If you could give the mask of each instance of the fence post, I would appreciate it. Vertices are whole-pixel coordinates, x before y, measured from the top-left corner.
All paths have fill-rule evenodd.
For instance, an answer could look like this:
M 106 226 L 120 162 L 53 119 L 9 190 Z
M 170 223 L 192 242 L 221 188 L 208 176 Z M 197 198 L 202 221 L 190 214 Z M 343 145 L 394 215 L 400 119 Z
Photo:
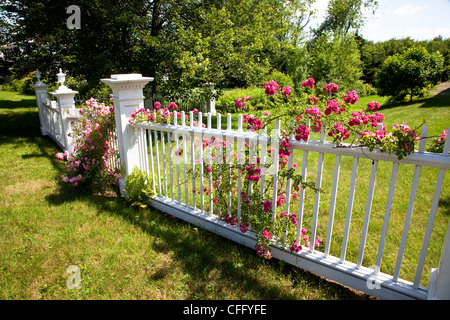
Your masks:
M 46 122 L 44 119 L 44 109 L 43 111 L 45 101 L 47 98 L 47 88 L 50 86 L 40 81 L 41 79 L 41 73 L 37 69 L 35 74 L 38 81 L 32 86 L 35 92 L 38 111 L 40 123 L 40 130 L 42 135 L 45 136 L 48 134 L 47 125 L 46 127 Z
M 71 131 L 70 120 L 66 118 L 69 114 L 69 109 L 75 109 L 75 104 L 74 97 L 78 92 L 71 89 L 64 85 L 65 79 L 66 74 L 62 73 L 61 69 L 59 69 L 58 78 L 58 82 L 60 85 L 58 89 L 49 93 L 57 99 L 58 104 L 60 108 L 60 114 L 62 134 L 63 138 L 61 142 L 63 143 L 65 150 L 71 150 L 73 147 L 73 143 L 72 138 L 68 135 Z
M 143 87 L 154 79 L 149 77 L 144 77 L 140 74 L 117 74 L 108 79 L 102 79 L 100 80 L 111 87 L 113 92 L 116 127 L 117 140 L 119 150 L 120 164 L 125 170 L 125 176 L 129 175 L 136 166 L 141 167 L 138 142 L 139 136 L 139 132 L 130 126 L 129 121 L 132 114 L 139 109 L 144 107 Z M 124 182 L 123 177 L 120 181 L 120 188 L 122 194 L 123 192 Z
M 438 268 L 432 269 L 429 282 L 428 293 L 427 299 L 432 300 L 450 300 L 450 221 L 449 223 L 446 235 L 441 254 L 441 256 Z
M 210 97 L 208 101 L 206 102 L 207 106 L 206 105 L 207 109 L 206 112 L 211 114 L 211 116 L 215 116 L 216 115 L 215 100 L 215 84 L 209 82 L 204 84 L 205 86 L 209 86 L 210 90 Z

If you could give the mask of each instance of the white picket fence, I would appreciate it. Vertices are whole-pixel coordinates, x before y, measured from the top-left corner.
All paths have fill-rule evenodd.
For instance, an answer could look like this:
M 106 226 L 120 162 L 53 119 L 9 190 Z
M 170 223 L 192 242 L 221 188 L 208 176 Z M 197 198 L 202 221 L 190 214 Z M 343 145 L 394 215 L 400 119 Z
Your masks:
M 77 92 L 70 89 L 64 86 L 65 76 L 61 71 L 58 75 L 58 79 L 62 86 L 49 94 L 47 91 L 48 85 L 40 81 L 40 72 L 37 70 L 36 75 L 38 81 L 33 87 L 35 91 L 40 123 L 41 135 L 48 136 L 52 139 L 64 150 L 71 150 L 73 146 L 72 138 L 70 137 L 71 129 L 70 122 L 77 119 L 80 115 L 79 109 L 75 108 L 74 96 Z
M 291 253 L 289 248 L 276 247 L 273 256 L 312 272 L 375 296 L 386 298 L 409 298 L 426 299 L 429 289 L 419 286 L 446 170 L 450 168 L 450 158 L 448 154 L 450 143 L 447 143 L 443 154 L 435 154 L 424 152 L 426 139 L 421 140 L 419 151 L 400 161 L 393 155 L 376 151 L 372 152 L 359 148 L 336 148 L 334 143 L 324 141 L 326 136 L 322 132 L 322 139 L 318 141 L 298 142 L 292 139 L 290 143 L 292 151 L 288 162 L 291 169 L 296 152 L 302 152 L 302 176 L 307 177 L 309 168 L 308 157 L 311 153 L 319 153 L 316 176 L 316 187 L 320 189 L 322 182 L 324 155 L 335 155 L 335 162 L 328 221 L 319 221 L 319 211 L 321 204 L 321 192 L 316 192 L 312 218 L 311 239 L 316 239 L 317 224 L 327 223 L 327 231 L 325 244 L 320 251 L 313 246 L 304 249 L 299 253 Z M 267 136 L 243 131 L 241 115 L 238 121 L 240 127 L 237 131 L 231 130 L 231 116 L 227 116 L 227 130 L 222 130 L 220 113 L 218 115 L 217 128 L 211 128 L 211 115 L 207 115 L 206 128 L 192 126 L 194 118 L 190 112 L 191 125 L 187 127 L 183 123 L 170 125 L 138 124 L 132 125 L 138 133 L 138 141 L 141 169 L 147 172 L 155 182 L 152 205 L 157 208 L 245 245 L 255 248 L 255 235 L 242 234 L 239 229 L 239 210 L 237 227 L 231 227 L 223 222 L 213 207 L 214 190 L 211 186 L 213 182 L 210 175 L 206 187 L 212 190 L 207 197 L 201 192 L 191 198 L 192 189 L 204 190 L 203 179 L 197 180 L 191 175 L 198 164 L 201 177 L 205 174 L 204 161 L 196 161 L 204 158 L 202 148 L 194 141 L 214 138 L 220 140 L 232 141 L 238 145 L 238 155 L 242 150 L 242 143 L 257 143 L 263 152 L 272 146 L 267 146 Z M 407 241 L 417 241 L 417 239 L 407 239 L 422 167 L 431 167 L 439 169 L 427 227 L 421 246 L 420 256 L 413 282 L 405 281 L 399 277 Z M 380 271 L 399 168 L 402 165 L 414 165 L 415 169 L 410 196 L 394 273 L 386 274 Z M 376 262 L 372 268 L 363 265 L 363 260 L 369 228 L 378 165 L 382 161 L 392 163 L 391 183 L 385 188 L 388 194 L 382 230 L 379 239 Z M 356 186 L 359 160 L 368 158 L 373 160 L 371 168 L 364 219 L 356 263 L 345 259 L 349 243 L 350 229 Z M 330 255 L 331 244 L 336 236 L 333 232 L 337 191 L 340 180 L 339 176 L 342 157 L 351 157 L 353 161 L 346 219 L 340 256 Z M 304 193 L 302 189 L 298 202 L 298 236 L 302 227 L 304 203 Z M 290 213 L 291 201 L 290 183 L 286 191 L 286 215 Z M 264 189 L 264 178 L 277 180 L 278 166 L 274 166 L 273 176 L 262 176 L 261 189 Z M 180 149 L 185 158 L 180 160 L 174 150 Z M 239 176 L 237 194 L 240 198 L 241 177 Z M 424 127 L 421 136 L 426 137 L 428 128 Z M 202 124 L 202 114 L 199 112 L 197 122 Z M 275 151 L 273 163 L 279 163 Z M 274 198 L 276 199 L 277 190 L 275 183 Z M 188 174 L 187 165 L 192 168 Z M 275 219 L 275 205 L 272 215 Z M 265 165 L 263 156 L 261 166 Z
M 325 136 L 322 132 L 321 140 L 304 142 L 289 141 L 292 151 L 289 166 L 294 158 L 302 158 L 301 172 L 304 177 L 315 176 L 316 186 L 321 187 L 326 181 L 322 181 L 325 160 L 335 156 L 332 188 L 328 204 L 323 193 L 316 192 L 312 208 L 306 208 L 302 193 L 297 204 L 299 227 L 307 217 L 301 211 L 312 211 L 311 234 L 310 239 L 314 239 L 317 234 L 318 226 L 326 225 L 326 236 L 324 245 L 316 249 L 312 247 L 293 254 L 289 249 L 274 245 L 271 252 L 274 257 L 342 284 L 384 299 L 450 299 L 450 251 L 448 226 L 444 231 L 446 235 L 442 241 L 440 261 L 425 277 L 429 276 L 428 285 L 421 285 L 424 263 L 430 243 L 433 238 L 433 225 L 443 185 L 445 172 L 450 169 L 449 142 L 445 145 L 444 154 L 433 154 L 424 151 L 426 139 L 421 140 L 419 151 L 399 161 L 396 157 L 376 150 L 372 152 L 362 148 L 335 148 L 333 144 L 325 141 Z M 148 173 L 156 181 L 152 206 L 194 224 L 251 248 L 255 248 L 256 235 L 251 232 L 242 233 L 238 227 L 231 226 L 220 219 L 220 212 L 215 211 L 211 200 L 214 195 L 210 179 L 203 166 L 203 161 L 195 162 L 204 157 L 202 148 L 198 148 L 198 159 L 194 155 L 196 139 L 209 139 L 213 136 L 234 142 L 239 150 L 239 145 L 257 143 L 264 154 L 267 147 L 267 137 L 242 130 L 242 118 L 238 119 L 238 131 L 232 130 L 231 117 L 227 115 L 226 130 L 221 129 L 221 115 L 217 115 L 217 126 L 213 129 L 211 116 L 207 114 L 205 127 L 193 127 L 194 114 L 189 115 L 190 124 L 187 128 L 183 122 L 169 125 L 139 124 L 131 125 L 129 121 L 133 112 L 143 107 L 142 88 L 152 79 L 136 74 L 126 75 L 114 75 L 109 79 L 101 79 L 113 89 L 121 161 L 128 176 L 136 165 Z M 391 208 L 396 205 L 393 195 L 396 184 L 403 183 L 397 176 L 403 166 L 414 166 L 414 175 L 405 216 L 394 270 L 391 275 L 381 272 L 383 254 L 388 246 L 392 250 L 391 240 L 388 235 Z M 435 183 L 426 229 L 419 239 L 408 239 L 409 232 L 416 227 L 411 225 L 421 171 L 428 175 L 428 167 L 438 170 L 437 181 L 424 181 L 428 184 Z M 374 236 L 371 230 L 371 218 L 376 215 L 372 210 L 374 191 L 378 167 L 386 171 L 386 163 L 391 164 L 391 176 L 386 186 L 377 186 L 387 193 L 386 205 L 383 212 L 375 212 L 378 217 L 384 213 L 382 226 L 376 246 L 376 259 L 372 266 L 367 266 L 364 262 L 367 245 L 374 246 L 373 241 L 368 243 L 367 239 Z M 356 180 L 359 175 L 361 181 L 365 177 L 358 172 L 358 167 L 367 161 L 371 162 L 363 224 L 357 237 L 351 226 L 355 194 L 359 192 Z M 350 183 L 344 227 L 342 231 L 336 228 L 336 197 L 338 186 L 344 186 L 340 174 L 340 167 L 347 157 L 352 159 Z M 181 165 L 172 152 L 182 147 L 182 156 L 186 157 L 190 149 L 190 167 L 197 166 L 201 176 L 208 177 L 204 182 L 212 192 L 207 197 L 204 193 L 192 194 L 192 188 L 205 188 L 201 179 L 197 180 L 190 176 L 184 166 L 188 159 L 184 158 Z M 414 240 L 421 248 L 415 271 L 402 270 L 407 244 Z M 340 254 L 330 248 L 338 237 L 342 239 Z M 288 183 L 285 208 L 289 212 L 292 203 L 289 196 L 291 191 Z M 310 170 L 310 159 L 317 158 L 317 169 Z M 328 216 L 324 220 L 320 210 L 321 206 L 328 208 Z M 411 278 L 411 271 L 414 281 L 405 281 L 400 275 L 406 272 Z M 357 250 L 355 262 L 348 258 L 348 252 Z M 265 179 L 277 179 L 276 168 L 271 177 L 266 175 Z M 205 122 L 200 112 L 196 122 Z M 448 190 L 444 190 L 443 199 L 448 198 Z M 278 163 L 276 151 L 272 163 Z M 425 137 L 427 133 L 425 127 L 420 137 Z M 263 174 L 261 181 L 261 191 L 264 186 Z M 242 181 L 238 175 L 238 186 Z M 274 187 L 274 199 L 277 192 Z
M 355 289 L 383 299 L 450 299 L 450 227 L 445 229 L 445 239 L 441 239 L 441 253 L 439 262 L 424 274 L 424 267 L 430 242 L 436 241 L 433 229 L 440 198 L 447 199 L 449 194 L 447 189 L 443 189 L 445 172 L 450 168 L 450 138 L 446 143 L 442 154 L 425 152 L 426 138 L 421 140 L 419 150 L 400 161 L 395 156 L 375 150 L 371 152 L 363 148 L 336 148 L 333 143 L 327 142 L 323 131 L 320 140 L 304 142 L 290 141 L 291 154 L 288 165 L 292 169 L 294 160 L 301 164 L 298 169 L 304 178 L 313 176 L 317 189 L 331 183 L 331 192 L 327 195 L 322 191 L 315 192 L 313 205 L 306 201 L 303 188 L 294 203 L 291 197 L 291 184 L 287 184 L 285 209 L 286 215 L 294 209 L 298 216 L 298 238 L 302 225 L 309 219 L 312 240 L 319 234 L 325 241 L 319 248 L 304 248 L 298 253 L 276 244 L 271 247 L 273 257 Z M 237 146 L 238 161 L 243 159 L 242 146 L 247 143 L 260 149 L 262 167 L 271 162 L 278 164 L 278 152 L 273 152 L 273 158 L 265 158 L 268 148 L 274 148 L 267 135 L 243 131 L 242 126 L 242 115 L 238 116 L 238 130 L 232 130 L 231 115 L 227 115 L 226 126 L 222 130 L 222 116 L 218 114 L 214 129 L 211 114 L 206 114 L 206 122 L 201 112 L 195 120 L 193 113 L 189 114 L 189 126 L 185 125 L 183 111 L 180 123 L 167 124 L 129 123 L 132 113 L 144 106 L 143 87 L 154 79 L 143 77 L 139 74 L 113 75 L 108 79 L 101 79 L 113 89 L 116 118 L 116 131 L 121 163 L 125 171 L 125 179 L 136 166 L 150 175 L 155 183 L 151 206 L 250 248 L 255 248 L 256 236 L 253 232 L 241 232 L 238 225 L 234 226 L 224 222 L 213 203 L 214 191 L 211 178 L 200 159 L 208 158 L 210 150 L 208 146 L 204 151 L 201 145 L 202 139 L 216 138 L 232 142 Z M 391 211 L 396 204 L 395 191 L 399 184 L 405 184 L 399 174 L 404 166 L 414 167 L 414 173 L 399 242 L 395 267 L 391 273 L 384 273 L 382 261 L 386 248 L 393 251 L 389 232 Z M 419 239 L 410 237 L 410 233 L 416 226 L 411 224 L 415 215 L 414 206 L 418 197 L 421 173 L 428 175 L 421 181 L 434 186 L 424 234 Z M 421 248 L 414 270 L 404 268 L 404 258 L 411 241 Z M 349 182 L 344 221 L 336 221 L 342 212 L 337 212 L 339 189 Z M 382 190 L 387 197 L 384 209 L 374 212 L 373 207 L 376 187 Z M 273 172 L 262 173 L 260 184 L 261 195 L 268 178 L 277 181 L 278 165 L 273 165 Z M 363 212 L 363 222 L 356 235 L 351 221 L 357 209 Z M 332 182 L 322 180 L 331 156 L 334 162 Z M 356 208 L 364 205 L 356 204 L 354 199 L 361 192 L 367 193 L 364 210 Z M 373 231 L 371 227 L 374 218 L 382 219 L 382 229 Z M 390 170 L 390 179 L 386 180 L 377 179 L 377 172 Z M 239 174 L 237 178 L 239 204 L 243 176 Z M 202 190 L 206 187 L 212 191 L 208 194 L 192 193 L 193 188 Z M 428 167 L 438 171 L 436 180 L 432 180 Z M 367 175 L 357 170 L 365 166 L 371 172 Z M 204 179 L 198 179 L 191 175 L 196 169 Z M 377 258 L 367 257 L 368 245 Z M 368 177 L 366 189 L 360 187 L 360 182 Z M 427 137 L 427 128 L 423 127 L 421 137 Z M 274 182 L 273 197 L 276 200 L 277 186 Z M 194 127 L 193 120 L 206 125 Z M 354 258 L 349 258 L 349 252 L 357 252 Z M 120 185 L 123 193 L 124 182 L 122 178 Z M 404 273 L 413 281 L 404 280 Z M 183 150 L 181 157 L 175 150 Z M 367 266 L 366 260 L 375 262 Z M 231 150 L 223 149 L 224 155 Z M 275 204 L 272 213 L 275 219 Z M 423 283 L 428 277 L 428 285 Z M 345 167 L 351 162 L 350 169 Z

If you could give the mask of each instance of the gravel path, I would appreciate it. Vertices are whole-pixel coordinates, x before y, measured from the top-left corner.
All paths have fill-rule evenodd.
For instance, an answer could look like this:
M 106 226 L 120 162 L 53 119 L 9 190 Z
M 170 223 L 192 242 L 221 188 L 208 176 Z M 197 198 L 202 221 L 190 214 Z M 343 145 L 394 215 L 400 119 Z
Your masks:
M 431 90 L 431 94 L 448 95 L 450 95 L 450 82 L 443 82 L 439 84 L 438 84 L 436 89 Z

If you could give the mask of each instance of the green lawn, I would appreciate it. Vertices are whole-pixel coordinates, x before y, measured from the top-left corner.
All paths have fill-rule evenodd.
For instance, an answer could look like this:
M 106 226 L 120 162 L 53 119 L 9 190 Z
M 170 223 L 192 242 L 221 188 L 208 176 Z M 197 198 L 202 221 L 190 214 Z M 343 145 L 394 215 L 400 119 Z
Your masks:
M 59 183 L 64 167 L 54 156 L 59 151 L 50 138 L 40 136 L 38 114 L 34 97 L 20 95 L 0 90 L 0 235 L 0 299 L 150 299 L 268 299 L 322 300 L 364 299 L 368 297 L 275 260 L 263 261 L 251 250 L 154 210 L 138 211 L 127 206 L 124 200 L 112 194 L 84 195 L 67 189 Z M 81 289 L 68 289 L 66 283 L 70 275 L 65 272 L 71 264 L 81 267 Z

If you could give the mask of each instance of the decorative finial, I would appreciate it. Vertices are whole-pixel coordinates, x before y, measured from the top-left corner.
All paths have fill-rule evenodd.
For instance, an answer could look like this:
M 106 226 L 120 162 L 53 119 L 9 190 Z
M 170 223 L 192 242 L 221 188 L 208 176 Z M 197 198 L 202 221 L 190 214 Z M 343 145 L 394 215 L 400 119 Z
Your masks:
M 59 73 L 57 74 L 58 78 L 58 83 L 62 84 L 60 85 L 63 86 L 64 86 L 65 78 L 66 74 L 62 73 L 62 69 L 60 67 L 59 69 Z

